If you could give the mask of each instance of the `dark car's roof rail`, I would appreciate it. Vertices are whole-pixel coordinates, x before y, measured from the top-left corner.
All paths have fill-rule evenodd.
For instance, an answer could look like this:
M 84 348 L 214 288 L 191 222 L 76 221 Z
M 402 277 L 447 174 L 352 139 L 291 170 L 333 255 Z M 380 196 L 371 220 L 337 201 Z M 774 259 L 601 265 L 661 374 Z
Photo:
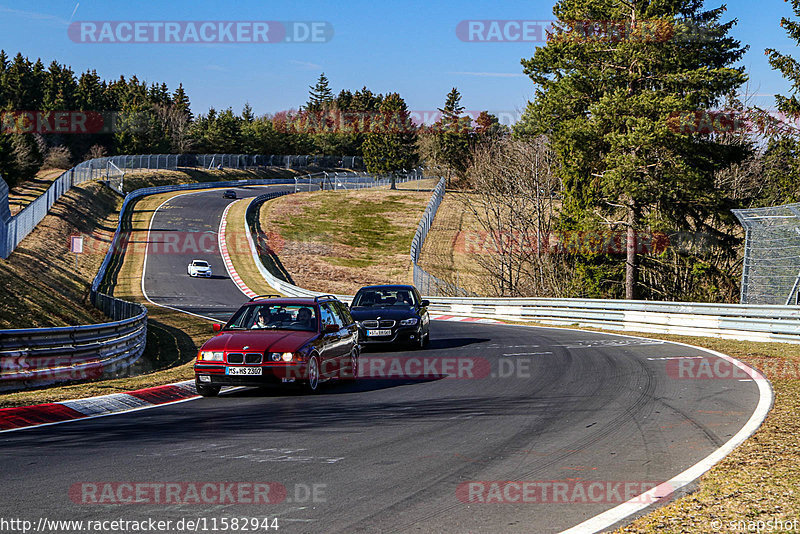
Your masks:
M 322 300 L 331 300 L 329 299 L 337 300 L 337 297 L 333 295 L 327 295 L 321 295 L 314 298 L 315 303 L 316 302 L 320 302 Z
M 262 295 L 258 295 L 253 297 L 248 302 L 252 302 L 259 299 L 266 298 L 281 298 L 281 296 L 277 294 L 266 294 Z

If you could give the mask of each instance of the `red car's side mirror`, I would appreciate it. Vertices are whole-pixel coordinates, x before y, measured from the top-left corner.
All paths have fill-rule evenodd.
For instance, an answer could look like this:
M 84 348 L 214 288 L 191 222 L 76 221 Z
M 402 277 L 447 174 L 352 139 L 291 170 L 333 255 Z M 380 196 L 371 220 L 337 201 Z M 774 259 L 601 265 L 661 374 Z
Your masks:
M 221 331 L 222 327 L 222 325 L 218 323 L 214 323 L 213 326 L 213 330 L 214 332 L 218 332 Z
M 324 332 L 327 333 L 337 333 L 340 329 L 341 328 L 337 325 L 333 324 L 328 324 L 324 326 Z

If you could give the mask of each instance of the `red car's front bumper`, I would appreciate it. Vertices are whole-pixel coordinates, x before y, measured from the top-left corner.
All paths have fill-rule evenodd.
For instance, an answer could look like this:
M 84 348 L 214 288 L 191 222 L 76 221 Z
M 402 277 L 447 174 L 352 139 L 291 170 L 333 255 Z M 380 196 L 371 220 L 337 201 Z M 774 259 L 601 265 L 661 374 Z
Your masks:
M 274 362 L 257 365 L 230 365 L 218 363 L 196 363 L 194 367 L 196 380 L 201 384 L 222 386 L 229 385 L 250 386 L 254 387 L 305 379 L 307 374 L 306 362 Z M 229 374 L 229 369 L 260 369 L 260 374 L 249 374 L 245 375 L 235 374 Z

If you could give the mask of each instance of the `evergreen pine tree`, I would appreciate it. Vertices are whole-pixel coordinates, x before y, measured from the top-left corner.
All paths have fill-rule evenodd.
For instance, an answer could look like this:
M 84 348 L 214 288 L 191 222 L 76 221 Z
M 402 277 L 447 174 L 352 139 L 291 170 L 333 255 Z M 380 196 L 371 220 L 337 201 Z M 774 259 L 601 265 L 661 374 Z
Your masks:
M 305 106 L 304 110 L 311 112 L 320 112 L 331 103 L 334 101 L 333 93 L 329 85 L 328 79 L 323 72 L 314 86 L 309 86 L 309 99 Z
M 536 48 L 533 58 L 521 60 L 525 72 L 535 84 L 535 94 L 514 132 L 521 136 L 546 134 L 560 161 L 560 172 L 565 191 L 561 225 L 565 229 L 586 229 L 602 220 L 619 221 L 628 234 L 624 280 L 619 281 L 627 299 L 636 297 L 639 260 L 636 246 L 638 233 L 656 224 L 693 231 L 704 231 L 710 218 L 724 213 L 721 195 L 715 188 L 714 173 L 744 156 L 738 148 L 722 146 L 715 138 L 677 131 L 670 124 L 671 113 L 713 109 L 746 80 L 743 67 L 733 67 L 747 49 L 727 34 L 735 22 L 720 23 L 725 7 L 704 11 L 698 0 L 616 2 L 611 3 L 588 0 L 559 0 L 552 10 L 559 21 L 546 45 Z M 587 19 L 587 12 L 596 20 L 625 21 L 628 32 L 621 36 L 586 35 L 570 30 L 570 21 Z M 656 24 L 674 29 L 684 19 L 702 26 L 702 38 L 674 33 L 647 33 Z

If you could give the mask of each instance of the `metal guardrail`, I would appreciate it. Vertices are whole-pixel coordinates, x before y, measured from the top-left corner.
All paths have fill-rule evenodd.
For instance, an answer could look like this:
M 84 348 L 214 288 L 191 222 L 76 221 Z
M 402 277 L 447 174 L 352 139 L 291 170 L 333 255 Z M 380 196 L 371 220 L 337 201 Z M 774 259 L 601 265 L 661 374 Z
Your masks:
M 435 313 L 538 322 L 563 326 L 576 325 L 618 330 L 713 337 L 754 341 L 800 343 L 800 309 L 792 306 L 780 306 L 638 301 L 528 298 L 432 298 L 431 310 Z
M 49 385 L 61 382 L 103 377 L 126 368 L 140 358 L 144 350 L 146 338 L 147 312 L 143 306 L 122 301 L 106 295 L 92 292 L 92 302 L 116 321 L 99 324 L 68 327 L 0 330 L 0 391 L 16 390 Z
M 430 311 L 439 315 L 456 315 L 536 322 L 562 326 L 584 326 L 616 330 L 714 337 L 755 341 L 800 343 L 800 307 L 786 306 L 638 301 L 528 298 L 441 297 L 426 291 L 425 278 L 420 278 L 418 273 L 425 273 L 417 264 L 422 246 L 444 193 L 444 181 L 440 179 L 412 242 L 411 257 L 415 267 L 414 283 L 431 302 Z M 268 284 L 285 295 L 307 297 L 322 294 L 295 285 L 279 278 L 263 266 L 259 254 L 259 247 L 253 237 L 252 223 L 261 203 L 273 197 L 263 195 L 253 200 L 247 210 L 245 230 L 255 264 Z M 336 295 L 341 300 L 351 302 L 353 295 Z

